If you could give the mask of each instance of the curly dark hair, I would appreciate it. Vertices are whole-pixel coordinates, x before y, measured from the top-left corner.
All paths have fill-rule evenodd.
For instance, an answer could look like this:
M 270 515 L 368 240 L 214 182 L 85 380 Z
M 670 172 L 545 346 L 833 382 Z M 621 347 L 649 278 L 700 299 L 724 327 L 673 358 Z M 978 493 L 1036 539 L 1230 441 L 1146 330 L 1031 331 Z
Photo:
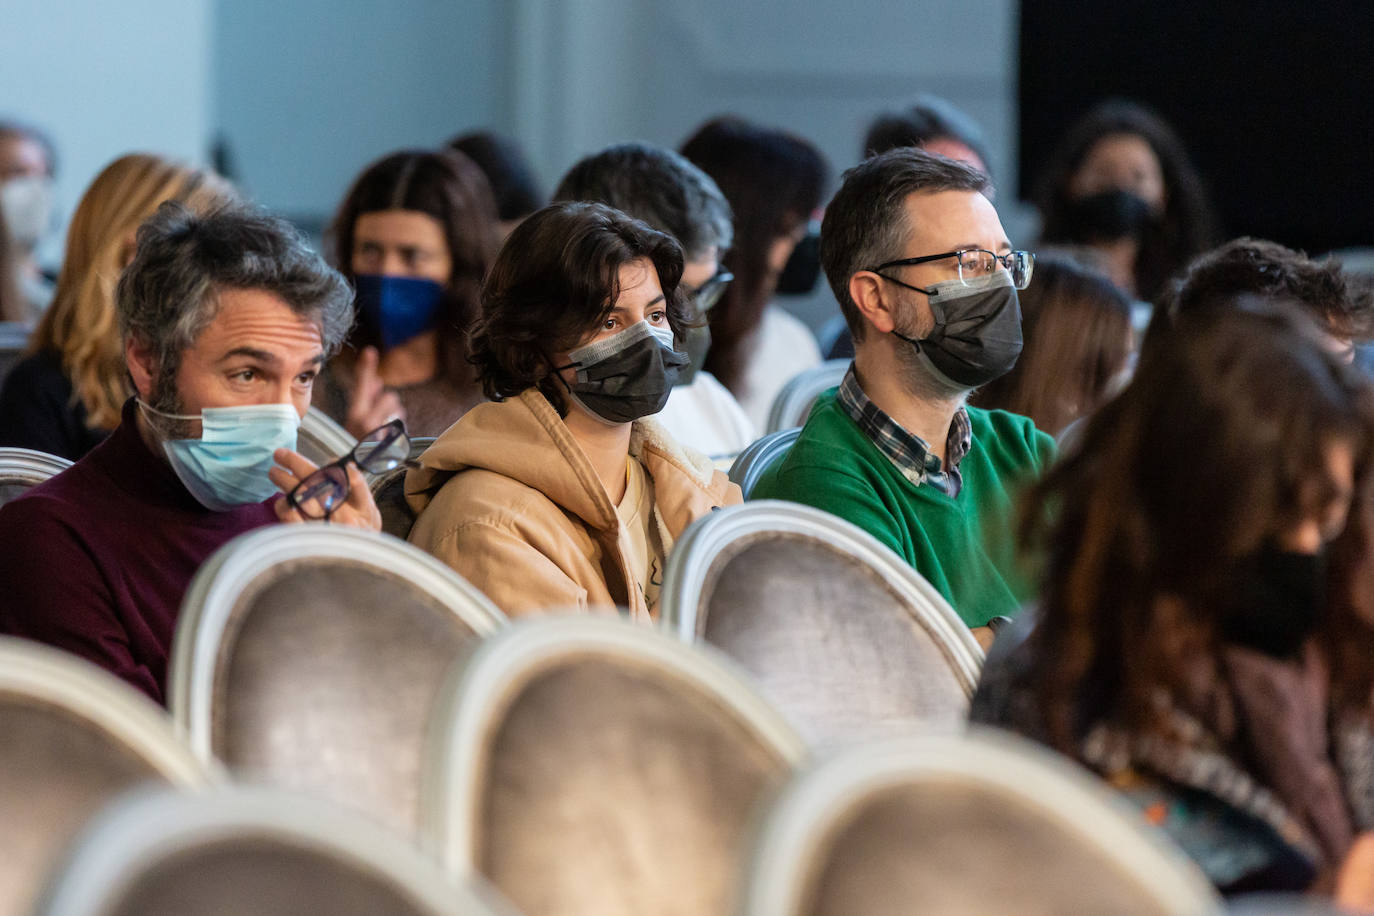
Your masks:
M 681 339 L 691 322 L 691 310 L 678 288 L 683 268 L 683 251 L 674 238 L 601 203 L 563 202 L 540 209 L 517 226 L 501 250 L 482 290 L 480 314 L 469 336 L 469 352 L 486 397 L 498 401 L 536 386 L 562 416 L 568 409 L 562 387 L 556 382 L 552 355 L 572 349 L 606 319 L 619 297 L 619 267 L 639 259 L 651 260 L 665 297 L 665 312 L 675 337 Z
M 1161 224 L 1143 239 L 1135 263 L 1136 291 L 1142 299 L 1153 300 L 1168 277 L 1194 257 L 1216 243 L 1215 217 L 1204 185 L 1174 130 L 1158 115 L 1137 103 L 1123 100 L 1108 100 L 1093 108 L 1068 131 L 1054 151 L 1035 186 L 1033 198 L 1043 217 L 1042 243 L 1075 243 L 1068 221 L 1071 181 L 1097 142 L 1112 134 L 1138 135 L 1150 146 L 1161 166 L 1166 195 Z
M 1295 304 L 1249 296 L 1247 302 L 1177 316 L 1175 331 L 1143 354 L 1131 385 L 1090 419 L 1081 440 L 1032 492 L 1021 536 L 1047 550 L 1032 683 L 1051 743 L 1077 758 L 1083 733 L 1106 719 L 1139 735 L 1167 729 L 1156 700 L 1160 691 L 1181 697 L 1201 671 L 1219 677 L 1223 596 L 1231 569 L 1292 526 L 1319 513 L 1339 491 L 1323 471 L 1330 442 L 1350 443 L 1356 480 L 1344 531 L 1328 546 L 1327 609 L 1317 635 L 1329 655 L 1333 702 L 1367 709 L 1374 672 L 1367 648 L 1374 640 L 1374 391 L 1367 379 L 1320 346 L 1318 329 Z
M 1148 339 L 1157 336 L 1156 324 L 1163 324 L 1182 313 L 1193 312 L 1244 293 L 1280 296 L 1294 300 L 1311 314 L 1332 336 L 1365 341 L 1374 333 L 1374 290 L 1368 283 L 1344 273 L 1340 262 L 1331 256 L 1318 261 L 1275 242 L 1244 237 L 1229 242 L 1196 258 L 1161 294 Z
M 499 246 L 496 231 L 497 213 L 490 186 L 483 172 L 462 153 L 454 151 L 405 150 L 391 154 L 369 165 L 350 187 L 325 237 L 334 263 L 350 282 L 355 282 L 351 264 L 357 220 L 365 214 L 389 210 L 413 210 L 434 218 L 442 226 L 452 265 L 439 324 L 439 374 L 461 388 L 471 385 L 470 366 L 466 358 L 465 335 L 476 314 L 480 286 Z M 356 350 L 369 345 L 381 348 L 380 329 L 373 328 L 361 314 L 348 342 Z

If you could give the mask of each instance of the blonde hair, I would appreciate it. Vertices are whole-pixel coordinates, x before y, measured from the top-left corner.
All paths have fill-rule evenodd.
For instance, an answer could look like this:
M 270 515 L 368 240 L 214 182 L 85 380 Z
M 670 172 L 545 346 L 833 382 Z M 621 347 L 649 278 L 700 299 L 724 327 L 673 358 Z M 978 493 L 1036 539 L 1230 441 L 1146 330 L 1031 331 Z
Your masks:
M 120 274 L 133 255 L 135 230 L 166 201 L 178 201 L 196 213 L 208 212 L 238 199 L 231 186 L 218 176 L 149 154 L 128 154 L 113 161 L 96 178 L 83 196 L 73 216 L 67 238 L 66 251 L 53 302 L 43 316 L 30 341 L 30 351 L 56 350 L 60 355 L 64 371 L 73 384 L 73 398 L 85 406 L 89 427 L 109 429 L 119 424 L 122 405 L 131 394 L 115 309 L 115 289 Z

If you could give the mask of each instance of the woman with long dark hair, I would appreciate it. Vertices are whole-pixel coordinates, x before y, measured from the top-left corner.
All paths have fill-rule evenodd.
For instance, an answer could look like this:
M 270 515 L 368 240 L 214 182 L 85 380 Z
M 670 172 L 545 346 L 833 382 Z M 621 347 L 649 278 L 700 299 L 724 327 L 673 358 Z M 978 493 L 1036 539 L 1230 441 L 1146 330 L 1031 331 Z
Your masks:
M 1043 217 L 1041 244 L 1087 245 L 1103 251 L 1112 267 L 1112 279 L 1139 299 L 1153 301 L 1166 279 L 1197 255 L 1215 244 L 1215 218 L 1202 182 L 1176 132 L 1156 114 L 1133 102 L 1112 99 L 1093 108 L 1065 134 L 1035 186 L 1034 197 Z
M 721 265 L 735 277 L 709 315 L 711 344 L 704 367 L 732 392 L 759 431 L 764 429 L 773 398 L 790 378 L 822 361 L 817 342 L 804 324 L 771 303 L 780 276 L 820 201 L 826 176 L 825 160 L 812 144 L 799 137 L 733 117 L 722 117 L 704 123 L 680 148 L 682 155 L 709 175 L 724 193 L 734 215 L 734 242 Z
M 351 186 L 328 232 L 335 265 L 356 288 L 358 319 L 348 343 L 316 386 L 316 404 L 359 436 L 396 417 L 404 418 L 412 436 L 437 436 L 483 397 L 467 356 L 466 334 L 476 314 L 480 284 L 497 250 L 496 211 L 489 185 L 481 170 L 460 153 L 413 150 L 391 154 L 369 166 Z
M 1131 385 L 1089 420 L 1080 443 L 1036 490 L 1026 539 L 1047 551 L 1037 626 L 1018 646 L 1015 628 L 992 651 L 974 703 L 973 717 L 1036 737 L 1102 774 L 1178 842 L 1223 891 L 1331 889 L 1344 860 L 1371 851 L 1362 834 L 1374 827 L 1374 542 L 1374 394 L 1367 380 L 1323 348 L 1319 334 L 1298 310 L 1251 297 L 1177 318 L 1166 342 L 1145 351 Z

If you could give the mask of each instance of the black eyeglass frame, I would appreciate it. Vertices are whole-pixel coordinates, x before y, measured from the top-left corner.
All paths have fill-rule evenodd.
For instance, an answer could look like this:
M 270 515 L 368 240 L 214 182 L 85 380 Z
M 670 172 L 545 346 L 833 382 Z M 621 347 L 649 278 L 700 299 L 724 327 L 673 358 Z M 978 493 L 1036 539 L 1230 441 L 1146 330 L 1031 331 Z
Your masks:
M 365 434 L 348 453 L 329 463 L 318 468 L 299 481 L 287 495 L 288 504 L 307 518 L 328 521 L 337 507 L 345 501 L 351 492 L 351 485 L 346 470 L 347 465 L 351 462 L 367 473 L 379 473 L 400 466 L 414 467 L 418 464 L 407 457 L 392 464 L 388 467 L 375 470 L 358 458 L 358 450 L 365 445 L 374 445 L 373 454 L 391 448 L 399 438 L 405 441 L 405 450 L 408 457 L 410 450 L 410 438 L 401 419 L 395 419 Z M 342 491 L 334 502 L 320 514 L 306 508 L 306 502 L 317 502 L 316 496 L 303 502 L 297 495 L 301 492 L 326 481 Z M 371 438 L 378 433 L 389 429 L 394 431 L 393 436 L 377 441 Z M 336 469 L 343 469 L 342 481 L 337 481 L 329 472 Z
M 736 277 L 722 266 L 713 275 L 694 290 L 683 286 L 683 292 L 692 300 L 699 312 L 704 314 L 717 304 L 728 286 Z
M 960 259 L 964 254 L 972 252 L 984 253 L 990 256 L 1012 275 L 1012 259 L 1023 255 L 1027 261 L 1027 271 L 1026 284 L 1028 284 L 1034 270 L 1035 256 L 1033 252 L 1021 249 L 1012 250 L 1003 255 L 982 248 L 966 248 L 940 254 L 893 260 L 865 269 L 882 276 L 881 272 L 890 268 L 917 265 L 952 258 Z M 963 280 L 963 269 L 956 259 L 956 265 L 960 273 L 960 279 Z M 907 284 L 889 277 L 884 277 L 906 287 Z M 1022 284 L 1018 289 L 1025 288 Z

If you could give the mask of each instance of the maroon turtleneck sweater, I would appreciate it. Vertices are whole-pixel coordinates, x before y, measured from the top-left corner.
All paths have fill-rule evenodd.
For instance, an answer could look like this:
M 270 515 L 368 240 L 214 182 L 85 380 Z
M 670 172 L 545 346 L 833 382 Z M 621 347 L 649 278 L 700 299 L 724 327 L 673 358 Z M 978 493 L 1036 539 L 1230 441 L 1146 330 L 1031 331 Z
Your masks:
M 29 638 L 69 651 L 108 670 L 163 703 L 168 655 L 183 595 L 196 571 L 209 556 L 236 535 L 277 521 L 269 501 L 219 513 L 204 508 L 183 486 L 164 457 L 151 452 L 139 433 L 132 399 L 124 407 L 121 425 L 102 443 L 69 469 L 0 508 L 0 633 Z

